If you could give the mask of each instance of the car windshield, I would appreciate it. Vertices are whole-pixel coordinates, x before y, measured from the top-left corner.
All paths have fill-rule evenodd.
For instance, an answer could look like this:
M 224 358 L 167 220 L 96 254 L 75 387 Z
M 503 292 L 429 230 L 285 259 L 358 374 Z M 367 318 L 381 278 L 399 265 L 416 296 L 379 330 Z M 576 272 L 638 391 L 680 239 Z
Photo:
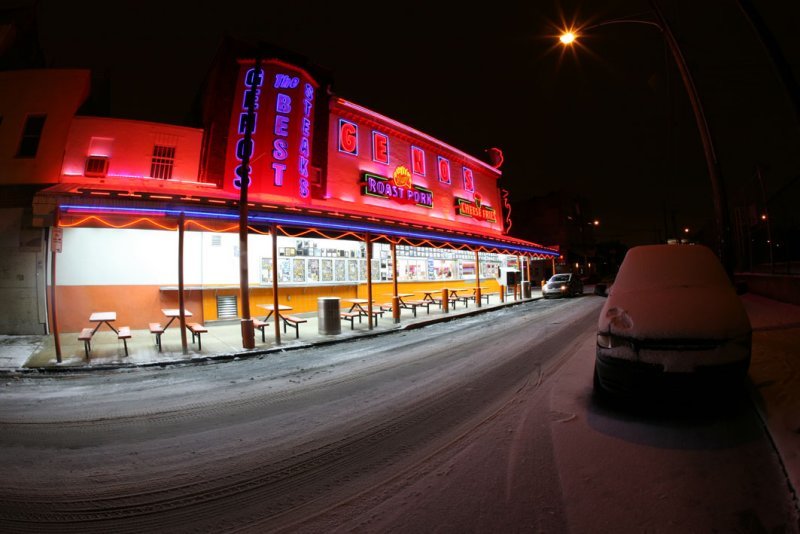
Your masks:
M 562 274 L 560 275 L 556 275 L 552 277 L 551 276 L 550 282 L 569 282 L 570 278 L 570 274 Z
M 731 284 L 719 260 L 708 247 L 697 245 L 653 245 L 635 247 L 629 250 L 612 287 L 612 291 L 635 291 L 684 287 L 718 287 Z

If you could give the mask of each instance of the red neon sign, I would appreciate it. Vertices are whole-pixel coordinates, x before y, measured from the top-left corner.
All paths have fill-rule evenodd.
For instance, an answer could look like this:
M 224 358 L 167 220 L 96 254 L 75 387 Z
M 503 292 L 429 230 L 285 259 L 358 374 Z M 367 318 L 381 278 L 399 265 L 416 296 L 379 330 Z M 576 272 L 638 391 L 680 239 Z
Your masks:
M 318 84 L 303 70 L 274 59 L 263 62 L 259 73 L 250 62 L 243 62 L 240 67 L 234 111 L 231 116 L 224 185 L 226 191 L 235 192 L 244 184 L 249 184 L 249 191 L 253 193 L 264 193 L 303 198 L 308 198 L 310 194 L 309 185 L 313 131 L 313 115 Z M 255 111 L 251 142 L 246 144 L 243 136 L 247 123 L 247 95 L 255 91 Z M 245 156 L 249 156 L 250 164 L 246 169 L 242 163 Z

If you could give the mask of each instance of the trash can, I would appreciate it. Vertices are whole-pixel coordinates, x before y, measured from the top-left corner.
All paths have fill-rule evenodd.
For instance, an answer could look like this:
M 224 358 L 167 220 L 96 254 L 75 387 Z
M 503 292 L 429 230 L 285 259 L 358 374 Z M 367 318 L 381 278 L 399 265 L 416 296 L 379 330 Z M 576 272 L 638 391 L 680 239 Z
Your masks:
M 531 298 L 531 286 L 529 281 L 523 281 L 522 284 L 522 298 Z
M 340 301 L 340 297 L 318 297 L 318 334 L 329 335 L 341 334 Z

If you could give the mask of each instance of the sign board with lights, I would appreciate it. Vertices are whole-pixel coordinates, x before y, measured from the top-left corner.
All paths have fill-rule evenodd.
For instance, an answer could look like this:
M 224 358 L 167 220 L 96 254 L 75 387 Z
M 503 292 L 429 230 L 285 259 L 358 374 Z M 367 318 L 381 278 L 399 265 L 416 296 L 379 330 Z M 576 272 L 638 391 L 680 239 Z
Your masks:
M 472 232 L 489 236 L 505 236 L 503 219 L 493 211 L 502 207 L 497 181 L 501 174 L 498 168 L 405 125 L 357 105 L 335 97 L 326 102 L 327 94 L 305 69 L 274 59 L 264 60 L 257 71 L 253 60 L 240 60 L 228 132 L 223 188 L 227 193 L 238 195 L 241 187 L 247 187 L 250 201 L 360 216 L 372 216 L 399 222 L 446 230 Z M 328 109 L 327 124 L 315 125 L 321 132 L 327 131 L 327 146 L 313 147 L 315 115 L 319 122 L 323 116 L 315 111 Z M 254 120 L 248 125 L 248 97 L 254 100 Z M 311 160 L 322 166 L 316 181 Z M 248 126 L 251 131 L 251 141 L 247 141 Z
M 433 194 L 431 190 L 412 184 L 409 171 L 405 167 L 399 166 L 391 178 L 382 177 L 374 174 L 364 173 L 362 194 L 382 198 L 389 198 L 401 204 L 409 204 L 429 208 L 433 208 Z
M 257 72 L 253 61 L 241 61 L 230 122 L 223 189 L 235 193 L 243 186 L 248 186 L 248 194 L 265 194 L 307 202 L 310 197 L 311 158 L 314 115 L 318 85 L 304 70 L 275 59 L 261 62 L 261 67 Z M 248 97 L 254 100 L 254 119 L 251 126 L 251 141 L 247 143 L 245 134 L 248 123 Z M 244 161 L 249 155 L 249 166 Z
M 325 206 L 343 211 L 387 217 L 400 222 L 417 224 L 449 230 L 474 232 L 489 235 L 504 235 L 504 222 L 497 212 L 502 203 L 497 181 L 501 174 L 497 168 L 412 128 L 342 99 L 333 99 L 330 108 Z

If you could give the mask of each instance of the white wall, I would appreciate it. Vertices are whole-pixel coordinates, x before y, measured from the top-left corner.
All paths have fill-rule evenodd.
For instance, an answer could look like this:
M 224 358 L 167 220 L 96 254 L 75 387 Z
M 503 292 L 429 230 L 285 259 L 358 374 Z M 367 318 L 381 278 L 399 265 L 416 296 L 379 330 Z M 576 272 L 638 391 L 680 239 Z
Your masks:
M 178 235 L 176 231 L 86 228 L 64 228 L 62 251 L 58 258 L 57 284 L 62 285 L 178 285 Z M 235 285 L 239 283 L 238 234 L 228 233 L 190 232 L 186 231 L 184 246 L 184 281 L 185 285 L 212 284 L 230 284 Z M 260 265 L 262 257 L 271 257 L 271 236 L 251 234 L 248 241 L 248 262 L 250 284 L 257 284 L 260 279 Z M 219 245 L 215 245 L 214 235 L 219 238 Z

